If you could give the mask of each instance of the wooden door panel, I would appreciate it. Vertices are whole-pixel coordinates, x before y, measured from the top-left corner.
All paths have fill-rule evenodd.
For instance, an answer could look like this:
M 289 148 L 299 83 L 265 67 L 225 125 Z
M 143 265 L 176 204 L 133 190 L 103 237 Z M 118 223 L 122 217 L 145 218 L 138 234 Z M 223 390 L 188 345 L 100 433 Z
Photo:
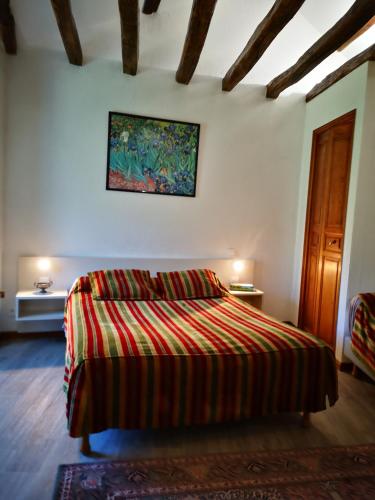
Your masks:
M 321 231 L 319 227 L 315 228 L 316 227 L 312 228 L 312 229 L 310 233 L 309 244 L 309 250 L 312 251 L 319 252 L 320 244 L 320 235 Z
M 348 181 L 350 165 L 350 161 L 351 143 L 348 139 L 348 134 L 344 135 L 340 134 L 340 137 L 334 137 L 332 143 L 332 159 L 330 169 L 330 180 L 328 198 L 328 205 L 326 221 L 326 229 L 343 232 L 346 210 L 346 205 Z
M 304 312 L 302 320 L 301 328 L 311 333 L 316 333 L 315 320 L 316 316 L 315 312 L 316 304 L 316 296 L 315 291 L 317 287 L 318 269 L 318 254 L 311 252 L 308 259 L 307 272 L 307 282 L 306 291 L 304 299 L 305 305 Z
M 340 276 L 340 257 L 334 258 L 324 256 L 322 260 L 322 272 L 321 289 L 318 320 L 317 323 L 317 334 L 321 339 L 325 341 L 330 345 L 334 346 L 335 336 L 335 331 L 337 311 L 337 299 L 338 287 Z
M 355 112 L 351 112 L 314 131 L 313 140 L 305 236 L 304 255 L 301 285 L 301 294 L 299 316 L 299 326 L 323 339 L 333 347 L 335 344 L 338 298 L 341 270 L 341 264 L 343 245 L 347 198 L 354 127 Z
M 325 140 L 323 141 L 319 141 L 316 152 L 316 166 L 313 178 L 311 206 L 311 224 L 320 226 L 323 222 L 323 213 L 321 200 L 324 195 L 325 187 L 325 170 L 327 163 L 329 160 L 329 142 Z

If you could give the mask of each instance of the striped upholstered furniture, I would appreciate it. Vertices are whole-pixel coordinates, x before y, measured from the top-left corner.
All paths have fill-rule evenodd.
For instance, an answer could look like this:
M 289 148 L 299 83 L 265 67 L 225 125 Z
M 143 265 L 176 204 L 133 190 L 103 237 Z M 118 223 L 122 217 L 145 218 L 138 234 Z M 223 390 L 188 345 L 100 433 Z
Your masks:
M 357 359 L 367 368 L 367 372 L 375 381 L 375 293 L 360 293 L 354 297 L 351 301 L 349 313 L 349 328 L 351 335 L 351 345 L 352 351 Z
M 156 428 L 241 420 L 254 416 L 286 412 L 317 412 L 325 409 L 327 404 L 333 405 L 337 399 L 337 378 L 334 354 L 326 344 L 309 334 L 280 322 L 225 293 L 215 298 L 167 300 L 94 300 L 88 278 L 82 276 L 74 286 L 67 302 L 65 321 L 67 340 L 65 383 L 69 435 L 73 437 L 84 436 L 111 428 L 133 429 Z

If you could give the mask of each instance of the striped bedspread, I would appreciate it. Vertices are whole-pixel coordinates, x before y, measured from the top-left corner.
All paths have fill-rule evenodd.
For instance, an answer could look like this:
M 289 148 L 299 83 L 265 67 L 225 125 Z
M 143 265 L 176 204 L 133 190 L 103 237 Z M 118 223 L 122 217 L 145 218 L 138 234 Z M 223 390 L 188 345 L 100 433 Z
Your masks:
M 375 293 L 362 293 L 355 296 L 351 302 L 349 314 L 350 318 L 351 342 L 352 350 L 357 357 L 364 363 L 375 376 Z
M 67 413 L 69 434 L 74 437 L 111 428 L 156 428 L 239 420 L 254 416 L 281 412 L 318 411 L 326 408 L 327 399 L 332 406 L 337 399 L 337 378 L 335 360 L 332 350 L 323 342 L 307 333 L 281 323 L 231 296 L 213 299 L 166 301 L 95 301 L 90 292 L 71 293 L 67 303 L 65 322 L 67 341 L 65 377 L 64 385 L 67 395 Z

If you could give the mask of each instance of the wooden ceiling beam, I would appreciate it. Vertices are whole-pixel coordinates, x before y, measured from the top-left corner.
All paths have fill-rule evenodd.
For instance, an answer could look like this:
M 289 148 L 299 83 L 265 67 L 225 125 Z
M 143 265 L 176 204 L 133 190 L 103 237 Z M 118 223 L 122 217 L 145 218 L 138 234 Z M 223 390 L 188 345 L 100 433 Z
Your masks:
M 352 58 L 345 63 L 339 68 L 328 75 L 319 83 L 313 87 L 311 91 L 309 91 L 305 99 L 307 103 L 338 81 L 347 75 L 355 69 L 364 63 L 368 61 L 375 61 L 375 44 L 374 44 L 363 51 L 356 56 Z
M 15 29 L 15 23 L 14 18 L 11 11 L 10 4 L 10 0 L 0 0 L 0 32 L 6 53 L 10 55 L 15 55 L 17 52 L 17 43 Z
M 266 96 L 269 98 L 277 98 L 281 92 L 301 79 L 325 59 L 339 48 L 342 44 L 356 33 L 363 26 L 368 22 L 375 13 L 375 2 L 372 0 L 356 0 L 351 7 L 341 19 L 301 56 L 295 64 L 272 80 L 267 86 Z
M 303 4 L 305 0 L 276 0 L 272 8 L 257 27 L 242 52 L 226 74 L 222 82 L 222 91 L 230 91 L 245 77 L 258 61 L 275 38 L 294 16 Z
M 199 60 L 206 38 L 210 24 L 215 8 L 217 0 L 194 0 L 189 21 L 188 29 L 184 44 L 182 55 L 176 75 L 176 81 L 180 83 L 187 84 L 189 83 L 193 75 Z
M 123 66 L 123 72 L 132 75 L 136 75 L 138 66 L 139 48 L 139 9 L 138 0 L 118 0 L 121 23 L 122 54 Z
M 82 66 L 83 62 L 82 50 L 78 33 L 74 17 L 72 12 L 70 0 L 51 0 L 51 4 L 56 18 L 57 23 L 65 49 L 69 62 L 73 65 Z
M 160 4 L 161 0 L 144 0 L 144 2 L 142 12 L 145 14 L 151 14 L 157 12 L 158 8 Z
M 342 51 L 346 48 L 358 38 L 361 36 L 373 26 L 375 25 L 375 16 L 373 16 L 358 32 L 346 41 L 343 45 L 338 48 L 338 51 Z

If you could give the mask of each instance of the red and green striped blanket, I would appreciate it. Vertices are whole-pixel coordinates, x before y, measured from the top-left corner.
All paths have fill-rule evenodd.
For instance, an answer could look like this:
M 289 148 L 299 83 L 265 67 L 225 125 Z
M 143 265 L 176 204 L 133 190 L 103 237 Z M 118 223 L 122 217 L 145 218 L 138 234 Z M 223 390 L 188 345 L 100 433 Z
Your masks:
M 69 434 L 74 437 L 111 428 L 155 428 L 240 420 L 254 416 L 281 412 L 318 411 L 326 409 L 327 399 L 332 406 L 337 399 L 337 375 L 334 355 L 330 347 L 311 335 L 282 323 L 231 296 L 210 299 L 165 301 L 94 301 L 90 292 L 80 291 L 72 293 L 68 299 L 65 318 L 67 341 L 65 380 Z
M 355 296 L 351 302 L 350 312 L 351 342 L 352 350 L 357 357 L 367 366 L 371 373 L 375 376 L 375 293 L 362 293 Z

